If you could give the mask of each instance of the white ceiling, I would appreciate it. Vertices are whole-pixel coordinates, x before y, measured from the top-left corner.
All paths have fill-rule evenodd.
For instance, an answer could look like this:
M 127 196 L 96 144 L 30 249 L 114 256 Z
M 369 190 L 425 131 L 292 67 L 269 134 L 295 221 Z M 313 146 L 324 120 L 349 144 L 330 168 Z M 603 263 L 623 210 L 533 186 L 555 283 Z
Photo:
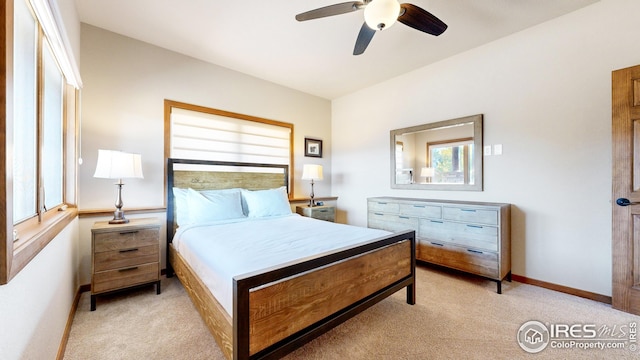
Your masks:
M 439 38 L 420 32 L 399 23 L 376 34 L 363 55 L 353 57 L 352 52 L 358 32 L 364 20 L 362 11 L 298 23 L 294 18 L 297 13 L 345 1 L 341 0 L 311 0 L 305 1 L 283 0 L 75 0 L 81 21 L 117 33 L 298 90 L 325 98 L 332 99 L 410 71 L 597 2 L 599 0 L 412 0 L 411 3 L 428 11 L 450 26 Z

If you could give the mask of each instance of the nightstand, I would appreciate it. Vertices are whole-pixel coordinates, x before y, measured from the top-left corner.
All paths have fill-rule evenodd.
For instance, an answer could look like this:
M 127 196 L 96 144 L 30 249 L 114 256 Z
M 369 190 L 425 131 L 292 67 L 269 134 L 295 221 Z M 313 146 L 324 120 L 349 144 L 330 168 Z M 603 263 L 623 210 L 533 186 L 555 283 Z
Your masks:
M 91 311 L 96 310 L 96 299 L 98 295 L 135 286 L 152 283 L 156 283 L 156 293 L 160 295 L 160 221 L 155 218 L 146 218 L 144 219 L 132 219 L 126 224 L 109 224 L 108 221 L 96 222 L 91 229 L 92 237 L 92 267 L 91 290 Z
M 328 205 L 310 207 L 307 205 L 303 206 L 296 206 L 296 213 L 304 216 L 326 221 L 335 222 L 335 206 L 326 206 Z

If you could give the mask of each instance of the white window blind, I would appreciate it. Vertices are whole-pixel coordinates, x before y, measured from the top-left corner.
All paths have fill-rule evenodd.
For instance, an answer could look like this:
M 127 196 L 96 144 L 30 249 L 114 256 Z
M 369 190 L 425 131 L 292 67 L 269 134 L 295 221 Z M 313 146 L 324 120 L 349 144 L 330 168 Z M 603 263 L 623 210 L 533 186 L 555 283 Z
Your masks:
M 171 111 L 171 137 L 170 156 L 176 158 L 238 162 L 245 162 L 290 165 L 290 156 L 291 128 L 289 127 L 253 121 L 189 110 L 174 107 Z

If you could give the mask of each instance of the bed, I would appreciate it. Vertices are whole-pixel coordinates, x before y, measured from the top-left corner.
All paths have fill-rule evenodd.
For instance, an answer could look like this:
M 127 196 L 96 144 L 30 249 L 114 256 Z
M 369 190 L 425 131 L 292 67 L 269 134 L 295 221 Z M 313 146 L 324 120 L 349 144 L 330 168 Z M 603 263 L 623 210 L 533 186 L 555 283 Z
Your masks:
M 206 219 L 195 224 L 187 224 L 179 218 L 184 212 L 177 211 L 177 204 L 184 201 L 181 194 L 198 197 L 203 194 L 242 188 L 242 211 L 254 214 L 258 201 L 281 190 L 286 195 L 289 183 L 287 166 L 178 159 L 167 159 L 167 277 L 177 275 L 225 356 L 230 359 L 278 358 L 283 356 L 401 289 L 406 288 L 406 302 L 415 305 L 415 235 L 413 231 L 390 233 L 338 224 L 302 217 L 296 214 L 280 214 L 252 219 Z M 313 253 L 304 255 L 297 254 L 260 256 L 278 245 L 255 245 L 264 234 L 283 229 L 289 231 L 274 235 L 283 241 L 290 238 L 292 232 L 312 229 L 307 236 L 299 236 L 317 247 Z M 211 285 L 212 279 L 205 271 L 212 271 L 193 257 L 212 263 L 246 263 L 250 267 L 228 270 L 229 281 L 219 280 L 230 295 L 222 295 Z M 186 243 L 236 247 L 242 256 L 233 259 L 231 254 L 218 256 L 223 250 L 219 248 L 206 250 L 185 250 Z M 194 210 L 193 202 L 189 202 L 189 214 L 206 216 L 210 212 Z M 250 226 L 261 226 L 250 235 L 242 234 Z M 221 215 L 238 212 L 235 207 Z M 298 248 L 287 243 L 283 248 Z M 253 246 L 255 253 L 247 255 Z

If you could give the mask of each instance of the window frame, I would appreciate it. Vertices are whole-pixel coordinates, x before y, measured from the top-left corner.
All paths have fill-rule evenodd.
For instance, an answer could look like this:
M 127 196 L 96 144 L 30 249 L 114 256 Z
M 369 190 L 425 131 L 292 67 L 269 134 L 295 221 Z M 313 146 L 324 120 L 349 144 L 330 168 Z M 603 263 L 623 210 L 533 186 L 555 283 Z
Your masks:
M 62 102 L 62 124 L 63 188 L 63 203 L 17 224 L 13 224 L 13 131 L 14 111 L 13 107 L 14 97 L 13 89 L 14 13 L 14 1 L 1 1 L 0 6 L 0 16 L 4 21 L 4 26 L 0 28 L 0 40 L 4 45 L 0 51 L 0 79 L 4 84 L 0 88 L 0 110 L 3 114 L 0 118 L 0 126 L 4 131 L 0 133 L 0 148 L 6 156 L 0 158 L 0 189 L 5 189 L 0 194 L 0 202 L 6 205 L 0 211 L 0 235 L 5 241 L 0 242 L 0 285 L 6 284 L 13 278 L 70 223 L 77 217 L 76 194 L 76 183 L 77 165 L 75 161 L 77 150 L 78 108 L 79 90 L 68 84 L 68 79 L 60 68 L 63 77 Z M 43 41 L 47 41 L 43 34 L 42 25 L 38 20 L 38 62 L 37 77 L 42 77 L 41 50 Z M 38 123 L 42 120 L 41 105 L 43 98 L 42 81 L 38 80 L 37 91 Z M 42 151 L 42 141 L 38 135 L 38 152 Z M 38 176 L 41 176 L 40 160 L 38 160 Z M 14 241 L 14 231 L 18 233 L 19 239 Z
M 435 165 L 433 163 L 432 154 L 433 148 L 444 148 L 463 147 L 463 165 L 462 169 L 463 177 L 463 182 L 454 184 L 470 185 L 474 185 L 475 182 L 470 184 L 472 172 L 475 165 L 471 160 L 470 155 L 470 147 L 474 147 L 475 152 L 474 139 L 472 138 L 461 138 L 459 139 L 455 139 L 426 143 L 426 150 L 427 166 L 436 169 Z M 445 182 L 444 184 L 449 184 Z

